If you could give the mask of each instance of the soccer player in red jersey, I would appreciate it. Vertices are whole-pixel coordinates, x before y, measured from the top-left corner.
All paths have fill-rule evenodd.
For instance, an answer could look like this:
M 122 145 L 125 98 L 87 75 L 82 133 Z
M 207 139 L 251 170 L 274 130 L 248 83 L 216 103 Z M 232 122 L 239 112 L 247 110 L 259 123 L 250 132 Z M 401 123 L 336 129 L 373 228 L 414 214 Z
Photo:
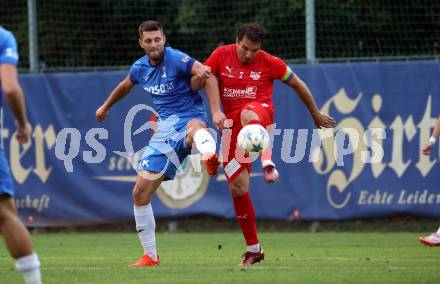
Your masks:
M 439 116 L 431 136 L 428 141 L 423 147 L 422 150 L 422 154 L 425 155 L 430 155 L 433 146 L 436 142 L 440 135 L 440 116 Z M 427 236 L 421 236 L 419 237 L 419 241 L 423 244 L 430 246 L 440 246 L 440 227 L 439 227 L 436 233 L 432 233 L 431 235 Z
M 220 98 L 223 108 L 223 113 L 218 106 L 210 106 L 214 124 L 222 130 L 226 119 L 232 120 L 232 132 L 228 151 L 223 151 L 223 160 L 225 173 L 229 183 L 237 218 L 247 244 L 247 250 L 241 262 L 241 266 L 249 266 L 264 259 L 264 254 L 259 242 L 256 230 L 255 218 L 255 210 L 251 199 L 248 193 L 251 167 L 249 160 L 239 159 L 239 150 L 236 143 L 238 134 L 241 128 L 248 124 L 259 124 L 266 128 L 274 123 L 274 107 L 272 98 L 273 80 L 281 80 L 295 91 L 308 109 L 317 127 L 332 127 L 335 122 L 333 118 L 319 112 L 312 95 L 305 83 L 279 58 L 261 50 L 264 32 L 260 26 L 254 23 L 249 23 L 241 26 L 238 31 L 236 43 L 217 47 L 204 64 L 211 67 L 211 72 L 218 78 L 220 93 Z M 275 182 L 278 178 L 278 173 L 271 159 L 270 149 L 262 154 L 262 163 L 266 182 Z M 193 79 L 193 89 L 201 85 L 202 79 Z M 223 146 L 227 145 L 223 136 Z

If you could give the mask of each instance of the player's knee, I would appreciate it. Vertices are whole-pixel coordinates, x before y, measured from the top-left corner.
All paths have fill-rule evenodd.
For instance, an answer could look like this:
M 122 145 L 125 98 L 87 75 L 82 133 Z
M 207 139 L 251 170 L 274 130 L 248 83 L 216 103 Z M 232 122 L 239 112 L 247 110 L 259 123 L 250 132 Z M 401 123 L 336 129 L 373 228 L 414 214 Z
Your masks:
M 206 128 L 206 126 L 202 121 L 195 119 L 190 121 L 189 121 L 187 125 L 187 131 L 186 142 L 188 145 L 192 145 L 193 141 L 193 137 L 196 131 L 203 128 Z
M 192 119 L 194 120 L 189 121 L 187 125 L 187 130 L 190 132 L 194 132 L 199 129 L 201 128 L 205 128 L 206 127 L 205 123 L 197 119 Z
M 152 193 L 145 184 L 136 183 L 133 189 L 133 193 L 132 193 L 135 204 L 143 204 L 141 205 L 149 204 L 151 201 Z
M 248 188 L 244 185 L 243 184 L 231 183 L 230 186 L 230 190 L 233 198 L 241 196 L 247 193 L 248 192 Z
M 240 114 L 240 116 L 241 122 L 243 126 L 248 124 L 249 121 L 254 120 L 259 120 L 259 116 L 253 111 L 248 109 L 243 109 Z

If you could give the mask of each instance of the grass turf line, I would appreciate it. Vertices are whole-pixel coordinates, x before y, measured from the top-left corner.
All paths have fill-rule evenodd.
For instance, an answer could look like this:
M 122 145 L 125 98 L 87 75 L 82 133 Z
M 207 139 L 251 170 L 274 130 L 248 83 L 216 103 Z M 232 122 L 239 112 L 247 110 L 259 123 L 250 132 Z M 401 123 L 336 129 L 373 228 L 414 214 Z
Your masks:
M 266 254 L 266 260 L 244 271 L 237 266 L 245 247 L 240 233 L 194 233 L 158 234 L 157 239 L 161 263 L 161 267 L 137 268 L 130 268 L 126 265 L 138 258 L 142 253 L 136 234 L 104 233 L 87 233 L 59 234 L 34 234 L 33 239 L 35 247 L 41 259 L 43 279 L 45 283 L 279 283 L 433 283 L 440 279 L 440 248 L 424 247 L 418 243 L 417 234 L 400 233 L 260 233 L 260 239 Z M 22 283 L 19 275 L 14 269 L 14 264 L 3 245 L 0 245 L 0 283 Z

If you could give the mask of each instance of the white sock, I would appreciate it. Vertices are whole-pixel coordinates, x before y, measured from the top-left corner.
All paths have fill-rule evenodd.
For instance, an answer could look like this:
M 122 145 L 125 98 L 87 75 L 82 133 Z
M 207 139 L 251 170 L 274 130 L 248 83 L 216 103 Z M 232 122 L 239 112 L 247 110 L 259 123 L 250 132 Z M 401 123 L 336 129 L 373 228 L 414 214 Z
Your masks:
M 16 268 L 22 275 L 24 279 L 26 284 L 40 284 L 42 283 L 41 279 L 40 264 L 37 254 L 35 252 L 30 255 L 26 256 L 16 259 Z
M 156 225 L 151 204 L 143 206 L 134 206 L 134 214 L 136 225 L 136 229 L 141 243 L 144 250 L 144 254 L 150 256 L 153 260 L 157 261 L 157 256 L 155 236 L 155 227 Z
M 206 153 L 215 153 L 216 151 L 216 143 L 212 135 L 205 129 L 201 128 L 196 131 L 193 137 L 194 144 L 195 144 L 197 149 L 202 155 Z
M 247 246 L 247 251 L 251 252 L 256 253 L 260 252 L 260 245 L 258 244 L 254 244 L 256 245 Z
M 437 231 L 437 234 L 440 235 L 440 226 Z
M 271 166 L 275 167 L 275 165 L 273 161 L 271 160 L 264 160 L 260 161 L 262 162 L 262 167 L 265 168 L 267 166 Z

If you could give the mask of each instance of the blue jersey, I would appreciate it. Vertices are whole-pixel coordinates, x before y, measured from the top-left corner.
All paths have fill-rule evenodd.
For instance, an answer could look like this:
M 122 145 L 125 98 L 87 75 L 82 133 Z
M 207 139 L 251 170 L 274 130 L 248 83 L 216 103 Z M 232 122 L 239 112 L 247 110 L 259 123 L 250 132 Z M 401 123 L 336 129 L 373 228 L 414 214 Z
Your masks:
M 17 46 L 16 41 L 12 33 L 0 26 L 0 65 L 8 63 L 9 64 L 17 65 L 18 61 L 18 57 Z M 0 195 L 5 194 L 10 196 L 14 196 L 13 185 L 9 168 L 3 149 L 0 149 Z M 2 99 L 1 88 L 0 90 L 0 108 Z
M 17 65 L 18 61 L 18 56 L 16 40 L 11 32 L 7 30 L 2 27 L 0 27 L 0 65 L 2 64 L 9 63 L 15 65 Z
M 18 61 L 18 57 L 17 46 L 15 38 L 11 32 L 7 30 L 0 26 L 0 65 L 7 63 L 15 65 L 17 65 Z M 0 108 L 2 105 L 2 99 L 1 88 L 0 91 Z
M 193 91 L 190 84 L 191 74 L 191 70 L 195 60 L 184 53 L 178 50 L 166 46 L 164 52 L 164 56 L 161 62 L 155 66 L 151 65 L 147 55 L 142 57 L 135 62 L 130 69 L 129 74 L 131 81 L 135 84 L 140 84 L 145 91 L 152 96 L 153 102 L 161 120 L 165 120 L 172 115 L 187 115 L 205 113 L 201 97 L 198 92 Z
M 195 60 L 187 55 L 175 49 L 168 47 L 164 51 L 164 55 L 162 60 L 158 65 L 154 66 L 150 64 L 148 56 L 145 56 L 137 60 L 132 66 L 129 72 L 130 79 L 135 84 L 140 84 L 146 92 L 152 96 L 153 102 L 155 109 L 160 116 L 157 130 L 151 138 L 140 162 L 140 168 L 147 171 L 164 174 L 166 180 L 174 178 L 175 174 L 181 163 L 190 152 L 191 148 L 186 142 L 186 124 L 192 119 L 197 119 L 207 124 L 207 116 L 203 104 L 202 99 L 198 92 L 193 91 L 190 84 L 191 74 L 191 70 Z

